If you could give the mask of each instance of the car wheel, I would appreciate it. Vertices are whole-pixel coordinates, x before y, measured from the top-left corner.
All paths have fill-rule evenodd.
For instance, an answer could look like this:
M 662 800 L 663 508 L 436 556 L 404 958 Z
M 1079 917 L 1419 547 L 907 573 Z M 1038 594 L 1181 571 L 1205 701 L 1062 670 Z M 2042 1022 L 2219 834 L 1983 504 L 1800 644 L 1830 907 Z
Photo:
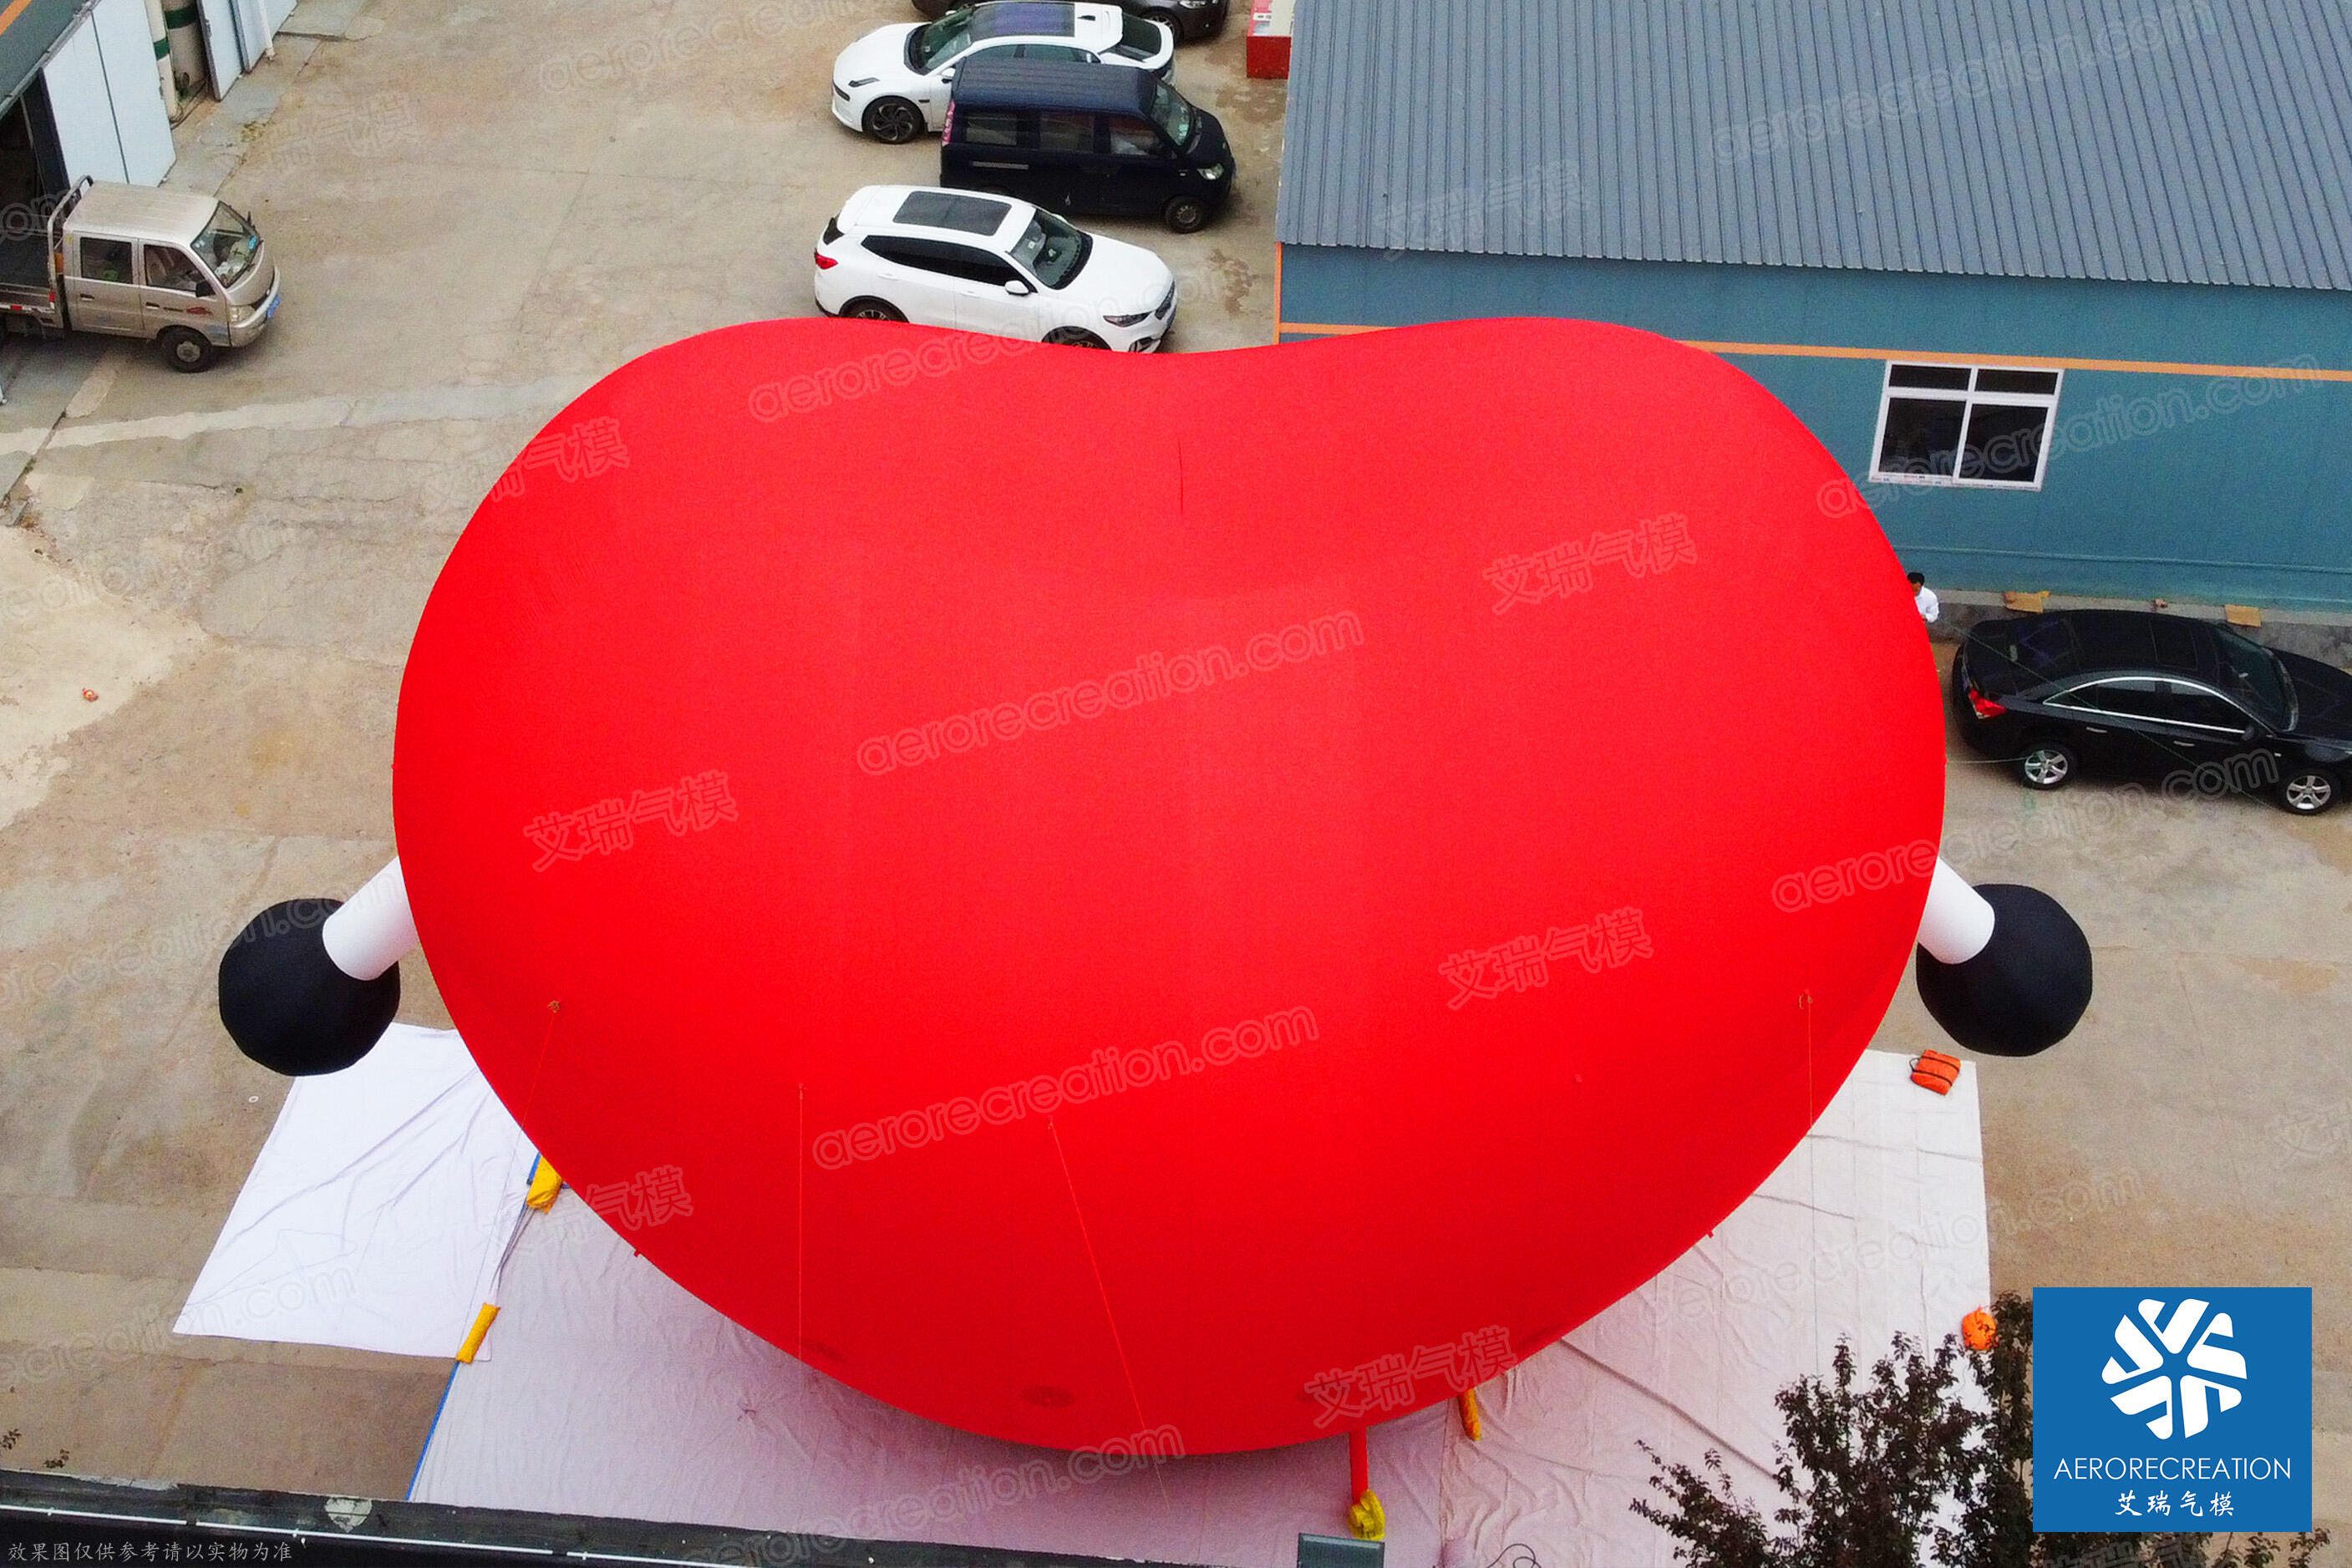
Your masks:
M 1160 9 L 1146 10 L 1142 15 L 1142 19 L 1163 26 L 1169 29 L 1171 39 L 1181 41 L 1183 35 L 1181 25 L 1175 12 Z
M 2041 739 L 2030 743 L 2016 763 L 2020 779 L 2029 789 L 2052 791 L 2073 781 L 2078 768 L 2078 758 L 2070 747 L 2054 739 Z
M 904 322 L 907 319 L 903 312 L 887 301 L 868 297 L 853 299 L 843 306 L 839 315 L 845 318 L 866 320 Z
M 192 373 L 206 370 L 217 357 L 217 347 L 201 333 L 191 328 L 174 327 L 163 333 L 159 340 L 166 362 L 177 371 Z
M 901 144 L 911 141 L 926 129 L 923 114 L 914 103 L 902 98 L 886 97 L 877 100 L 867 108 L 863 121 L 866 132 L 877 140 L 887 144 Z
M 1102 350 L 1107 350 L 1108 345 L 1101 337 L 1086 329 L 1074 327 L 1062 327 L 1055 329 L 1046 334 L 1042 340 L 1047 344 Z
M 2279 800 L 2284 808 L 2296 815 L 2314 816 L 2325 811 L 2337 801 L 2341 787 L 2335 774 L 2326 768 L 2301 764 L 2289 769 L 2279 785 Z
M 1209 222 L 1210 211 L 1205 202 L 1195 196 L 1179 195 L 1170 200 L 1163 208 L 1163 220 L 1167 227 L 1173 232 L 1183 234 L 1196 232 Z

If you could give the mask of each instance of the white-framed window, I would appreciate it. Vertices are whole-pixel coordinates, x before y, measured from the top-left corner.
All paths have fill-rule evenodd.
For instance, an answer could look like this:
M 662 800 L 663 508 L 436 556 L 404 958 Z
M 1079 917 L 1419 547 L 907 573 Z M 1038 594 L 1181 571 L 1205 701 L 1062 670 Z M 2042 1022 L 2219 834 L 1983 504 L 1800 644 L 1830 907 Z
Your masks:
M 2053 370 L 1895 361 L 1887 365 L 1873 451 L 1872 477 L 1877 481 L 2025 489 L 2041 488 L 2063 371 Z

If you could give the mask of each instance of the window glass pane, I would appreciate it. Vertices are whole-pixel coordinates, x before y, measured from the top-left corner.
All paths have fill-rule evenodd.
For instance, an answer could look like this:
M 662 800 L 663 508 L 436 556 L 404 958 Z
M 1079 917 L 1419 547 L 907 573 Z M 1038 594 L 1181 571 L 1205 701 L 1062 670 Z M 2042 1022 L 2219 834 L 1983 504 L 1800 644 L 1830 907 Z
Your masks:
M 144 250 L 146 280 L 149 287 L 192 294 L 202 292 L 201 277 L 194 261 L 185 253 L 171 247 L 150 245 Z
M 1011 209 L 1001 200 L 935 190 L 918 190 L 905 197 L 894 216 L 894 222 L 913 226 L 952 229 L 977 235 L 993 235 Z
M 1969 371 L 1967 367 L 1895 364 L 1890 367 L 1888 384 L 1892 386 L 1966 391 L 1969 385 Z
M 1958 401 L 1889 398 L 1877 469 L 1881 475 L 1916 475 L 1952 477 L 1966 405 Z
M 2245 728 L 2249 721 L 2248 716 L 2233 705 L 2218 695 L 2175 685 L 2171 689 L 2168 706 L 2171 716 L 2180 722 L 2237 732 Z
M 2275 728 L 2284 728 L 2288 715 L 2288 681 L 2282 664 L 2270 651 L 2228 628 L 2216 628 L 2218 644 L 2223 659 L 2222 685 L 2232 696 L 2248 703 L 2263 719 Z
M 1039 145 L 1043 150 L 1087 152 L 1094 152 L 1094 117 L 1089 114 L 1046 112 L 1039 115 Z
M 2055 395 L 2060 377 L 2054 372 L 1990 369 L 1977 371 L 1976 390 L 1982 392 Z
M 875 237 L 863 241 L 866 248 L 885 259 L 899 265 L 932 272 L 943 270 L 933 247 L 925 242 L 902 238 L 886 238 Z
M 2013 629 L 2009 651 L 2014 661 L 2042 678 L 2051 678 L 2072 667 L 2078 667 L 2079 647 L 2072 623 L 2062 620 L 2032 620 L 2007 623 Z
M 1064 62 L 1090 62 L 1094 59 L 1090 54 L 1073 46 L 1047 44 L 1028 44 L 1018 47 L 1017 53 L 1023 59 Z
M 233 287 L 252 267 L 261 242 L 250 225 L 236 211 L 220 203 L 205 231 L 197 237 L 196 249 L 210 264 L 215 276 L 225 287 Z
M 2042 405 L 2021 406 L 1977 402 L 1970 408 L 1966 445 L 1958 471 L 1962 478 L 2031 485 L 2036 476 L 2050 408 Z
M 1161 36 L 1158 25 L 1132 16 L 1123 17 L 1121 44 L 1114 51 L 1129 57 L 1140 59 L 1152 57 L 1161 47 Z
M 1009 147 L 1019 145 L 1018 112 L 1006 110 L 968 110 L 959 114 L 957 123 L 961 133 L 959 140 L 966 144 Z
M 973 248 L 959 246 L 947 246 L 940 248 L 947 253 L 946 267 L 951 275 L 972 281 L 999 287 L 1017 276 L 1010 265 L 1001 258 Z
M 80 242 L 81 277 L 94 281 L 126 284 L 133 283 L 131 242 L 83 238 Z
M 2150 718 L 2169 717 L 2169 703 L 2158 688 L 2159 683 L 2147 680 L 2105 681 L 2084 690 L 2078 698 L 2082 705 L 2107 713 Z
M 1116 115 L 1108 120 L 1110 151 L 1115 154 L 1148 156 L 1157 152 L 1161 145 L 1159 133 L 1142 120 Z
M 2197 625 L 2187 621 L 2158 619 L 2151 623 L 2158 663 L 2161 667 L 2190 674 L 2202 673 L 2199 654 L 2201 641 Z

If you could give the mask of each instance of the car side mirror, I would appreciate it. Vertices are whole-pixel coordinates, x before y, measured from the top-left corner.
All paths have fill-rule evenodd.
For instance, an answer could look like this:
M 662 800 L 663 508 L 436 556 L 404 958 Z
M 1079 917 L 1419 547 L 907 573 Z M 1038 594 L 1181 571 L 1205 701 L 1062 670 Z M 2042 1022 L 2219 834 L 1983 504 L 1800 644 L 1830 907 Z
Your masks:
M 1005 281 L 1003 285 L 1004 291 L 1009 295 L 1017 298 L 1029 297 L 1034 290 L 1024 281 L 1016 277 Z
M 956 72 L 954 68 L 950 68 L 941 72 L 939 78 L 943 83 L 951 82 L 955 79 Z

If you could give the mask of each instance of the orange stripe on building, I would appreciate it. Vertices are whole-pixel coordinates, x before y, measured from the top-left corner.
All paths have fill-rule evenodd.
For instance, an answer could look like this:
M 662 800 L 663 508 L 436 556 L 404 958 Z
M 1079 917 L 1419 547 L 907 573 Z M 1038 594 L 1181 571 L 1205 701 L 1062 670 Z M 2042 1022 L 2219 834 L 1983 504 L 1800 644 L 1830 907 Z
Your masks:
M 2352 382 L 2352 370 L 2315 368 L 2030 356 L 1815 345 L 1780 344 L 1683 340 L 1687 346 L 1719 354 L 1764 357 L 1809 357 L 1920 363 L 1939 363 L 2043 369 L 2104 371 L 2131 373 Z M 1277 334 L 1348 335 L 1389 329 L 1379 326 L 1277 321 Z

